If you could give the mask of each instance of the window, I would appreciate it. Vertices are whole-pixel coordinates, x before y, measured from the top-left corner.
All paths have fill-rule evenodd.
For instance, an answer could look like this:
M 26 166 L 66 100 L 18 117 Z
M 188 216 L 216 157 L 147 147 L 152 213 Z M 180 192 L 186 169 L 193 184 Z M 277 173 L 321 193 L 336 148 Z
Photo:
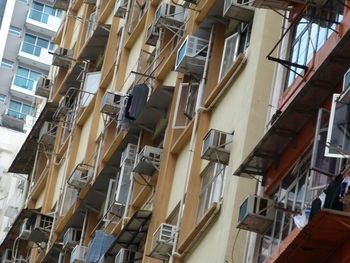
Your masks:
M 47 49 L 52 50 L 54 44 L 52 43 L 48 40 L 29 34 L 25 34 L 24 40 L 22 46 L 21 51 L 34 55 L 39 57 L 42 49 Z
M 6 99 L 6 96 L 2 94 L 0 94 L 0 103 L 4 103 Z
M 9 31 L 9 33 L 14 34 L 12 35 L 20 36 L 22 31 L 21 29 L 13 26 L 10 26 Z
M 225 39 L 224 50 L 222 58 L 221 67 L 219 76 L 219 80 L 221 80 L 228 70 L 231 67 L 235 60 L 237 56 L 240 36 L 238 32 L 234 34 Z
M 327 157 L 349 158 L 350 156 L 350 105 L 337 101 L 341 94 L 333 94 L 333 100 L 330 118 L 329 127 L 327 135 L 327 147 L 325 152 Z
M 20 2 L 26 3 L 29 1 L 27 0 L 16 0 Z
M 33 19 L 40 22 L 47 24 L 49 19 L 49 16 L 53 16 L 60 17 L 61 15 L 61 11 L 53 8 L 53 7 L 39 3 L 34 1 L 31 7 L 29 14 L 29 18 Z
M 204 170 L 201 175 L 201 179 L 202 183 L 201 188 L 199 199 L 199 207 L 197 215 L 197 221 L 199 221 L 211 205 L 215 202 L 219 202 L 222 195 L 223 185 L 225 174 L 226 166 L 222 164 L 218 163 L 210 163 Z
M 41 73 L 22 67 L 19 66 L 16 73 L 13 84 L 19 87 L 24 88 L 29 90 L 33 90 L 34 89 L 37 82 L 41 76 Z
M 25 119 L 27 115 L 33 116 L 34 114 L 34 107 L 31 106 L 14 100 L 10 100 L 9 107 L 7 111 L 7 114 L 18 118 Z
M 13 67 L 14 62 L 11 61 L 6 59 L 2 59 L 1 63 L 1 67 L 8 68 L 8 69 L 12 69 Z
M 329 1 L 322 10 L 317 10 L 313 7 L 309 7 L 305 12 L 304 15 L 294 27 L 290 50 L 290 56 L 289 60 L 294 63 L 301 65 L 305 65 L 309 63 L 313 56 L 314 51 L 318 51 L 324 44 L 336 27 L 336 22 L 343 20 L 343 13 L 344 5 L 337 2 Z M 304 70 L 300 67 L 291 67 L 291 70 L 288 75 L 286 88 L 288 87 L 293 83 L 295 78 Z
M 311 204 L 314 198 L 319 195 L 331 180 L 331 178 L 323 174 L 310 170 L 311 158 L 309 153 L 302 161 L 297 161 L 279 185 L 277 190 L 274 194 L 270 195 L 271 199 L 275 200 L 282 205 L 285 210 L 276 210 L 275 219 L 271 228 L 262 237 L 260 241 L 260 253 L 258 262 L 263 262 L 274 250 L 288 235 L 295 227 L 292 211 L 300 210 L 306 207 L 311 207 Z

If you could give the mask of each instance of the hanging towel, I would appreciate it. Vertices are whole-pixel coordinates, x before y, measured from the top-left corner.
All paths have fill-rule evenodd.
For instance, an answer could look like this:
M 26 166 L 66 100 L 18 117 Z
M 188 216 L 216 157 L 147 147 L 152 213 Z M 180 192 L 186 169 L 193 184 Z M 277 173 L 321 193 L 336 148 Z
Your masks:
M 106 253 L 112 243 L 115 239 L 114 235 L 109 235 L 105 233 L 101 230 L 97 230 L 95 234 L 95 236 L 91 242 L 87 253 L 87 262 L 98 262 L 101 257 L 102 256 Z

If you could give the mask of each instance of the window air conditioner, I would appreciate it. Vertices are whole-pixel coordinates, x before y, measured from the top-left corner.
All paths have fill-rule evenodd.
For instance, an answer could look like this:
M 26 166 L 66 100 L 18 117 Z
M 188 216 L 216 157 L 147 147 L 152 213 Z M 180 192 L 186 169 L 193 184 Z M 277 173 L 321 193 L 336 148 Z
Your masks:
M 71 254 L 70 261 L 70 263 L 85 263 L 88 250 L 88 247 L 83 246 L 79 245 L 76 245 L 73 250 Z
M 3 254 L 2 257 L 2 258 L 1 262 L 4 263 L 10 263 L 14 262 L 12 260 L 12 250 L 8 249 L 6 249 Z
M 194 36 L 190 35 L 186 37 L 186 38 L 180 47 L 177 53 L 175 67 L 175 71 L 181 72 L 187 74 L 201 74 L 203 70 L 207 54 L 208 42 L 207 40 Z
M 75 168 L 71 174 L 71 175 L 68 180 L 68 184 L 78 189 L 80 189 L 84 188 L 92 174 L 93 171 L 92 171 L 91 167 L 83 164 L 78 164 Z
M 82 230 L 75 228 L 72 227 L 68 228 L 64 235 L 63 240 L 63 249 L 72 248 L 77 245 L 80 241 L 82 232 L 80 231 Z
M 123 101 L 126 94 L 123 93 L 110 90 L 106 90 L 106 91 L 102 99 L 101 106 L 101 113 L 104 113 L 110 115 L 117 116 L 120 110 L 123 105 Z
M 227 164 L 228 164 L 229 161 L 232 142 L 233 135 L 231 134 L 220 131 L 219 130 L 211 129 L 207 134 L 204 139 L 203 143 L 202 154 L 201 158 L 207 160 L 220 163 Z
M 350 101 L 350 69 L 345 73 L 343 81 L 343 90 L 341 95 L 339 99 L 339 101 L 346 103 L 349 103 Z
M 53 56 L 52 65 L 60 67 L 67 68 L 70 66 L 72 59 L 73 54 L 73 50 L 70 49 L 66 49 L 61 47 L 57 47 L 53 54 Z
M 162 223 L 154 233 L 152 239 L 152 249 L 150 255 L 152 257 L 163 260 L 168 260 L 173 248 L 174 242 L 176 235 L 176 226 L 168 224 Z
M 128 143 L 126 147 L 123 151 L 121 155 L 121 160 L 120 162 L 121 166 L 125 163 L 127 162 L 132 164 L 136 157 L 136 151 L 137 146 L 133 144 L 129 143 Z
M 60 99 L 60 100 L 56 111 L 54 115 L 54 119 L 59 119 L 67 114 L 69 110 L 68 102 L 69 98 L 65 96 Z
M 254 7 L 252 7 L 252 1 L 248 0 L 225 0 L 224 3 L 223 13 L 224 17 L 236 20 L 242 22 L 250 22 L 252 19 L 254 15 Z
M 114 12 L 114 17 L 118 17 L 123 18 L 126 12 L 126 8 L 127 2 L 124 0 L 117 0 L 115 5 Z
M 148 45 L 152 46 L 156 46 L 159 36 L 159 31 L 154 24 L 155 23 L 151 23 L 147 30 L 146 39 L 145 43 Z
M 62 10 L 67 11 L 68 9 L 70 0 L 54 0 L 53 8 Z
M 133 251 L 123 248 L 121 248 L 115 258 L 115 259 L 114 263 L 123 263 L 128 262 L 141 263 L 142 261 L 142 253 Z
M 184 20 L 185 9 L 182 6 L 170 4 L 168 3 L 162 2 L 158 7 L 156 11 L 154 21 L 154 25 L 157 27 L 166 27 L 177 28 L 179 27 L 183 24 Z
M 29 222 L 29 219 L 27 218 L 23 220 L 23 222 L 20 227 L 19 234 L 19 238 L 24 240 L 28 240 L 29 236 L 31 232 L 32 228 Z
M 162 153 L 162 149 L 150 146 L 145 146 L 138 155 L 137 157 L 137 161 L 136 166 L 135 166 L 133 171 L 137 173 L 149 175 L 152 175 L 155 170 L 159 169 L 161 158 Z
M 40 131 L 39 136 L 39 140 L 38 138 L 39 143 L 40 143 L 51 149 L 53 148 L 55 140 L 57 128 L 53 123 L 45 121 Z
M 28 238 L 31 241 L 38 243 L 43 242 L 47 242 L 50 234 L 51 229 L 53 225 L 53 217 L 49 215 L 43 214 L 36 214 L 34 223 L 32 227 L 32 230 Z
M 263 234 L 269 227 L 272 223 L 274 219 L 275 213 L 274 201 L 270 199 L 254 195 L 249 195 L 243 202 L 240 207 L 239 214 L 237 229 L 238 228 Z
M 3 114 L 1 120 L 2 126 L 6 127 L 19 131 L 23 131 L 24 129 L 25 119 L 19 118 L 18 117 L 6 114 Z
M 98 1 L 94 0 L 84 0 L 83 3 L 91 5 L 96 5 L 96 2 Z
M 51 82 L 49 78 L 45 76 L 41 76 L 41 77 L 38 82 L 36 87 L 35 94 L 35 95 L 47 98 L 49 98 L 51 86 Z

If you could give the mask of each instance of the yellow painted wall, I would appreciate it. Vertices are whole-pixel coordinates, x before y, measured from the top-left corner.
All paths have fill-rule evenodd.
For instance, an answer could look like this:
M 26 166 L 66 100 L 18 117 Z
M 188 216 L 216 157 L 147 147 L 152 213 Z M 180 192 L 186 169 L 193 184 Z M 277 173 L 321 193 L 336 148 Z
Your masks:
M 82 25 L 83 22 L 77 19 L 76 18 L 74 28 L 71 41 L 69 48 L 72 49 L 74 46 L 78 38 Z M 77 14 L 77 18 L 78 17 L 82 18 L 83 16 L 84 9 L 83 7 L 84 5 L 81 6 Z
M 65 157 L 63 158 L 65 158 L 61 165 L 59 167 L 57 175 L 57 179 L 54 192 L 53 199 L 53 206 L 59 199 L 59 195 L 60 197 L 62 183 L 66 174 L 66 169 L 67 161 Z
M 38 209 L 42 207 L 45 195 L 45 191 L 42 191 L 38 198 L 37 199 L 36 203 L 35 204 L 35 209 Z
M 75 166 L 76 165 L 83 162 L 84 158 L 85 158 L 88 141 L 89 136 L 90 132 L 91 122 L 92 124 L 93 115 L 91 114 L 86 121 L 82 128 L 80 140 L 76 158 L 75 162 Z
M 163 82 L 163 85 L 168 86 L 175 86 L 177 78 L 177 75 L 178 73 L 174 71 L 171 71 L 166 77 Z
M 256 180 L 236 177 L 231 175 L 264 133 L 266 116 L 267 112 L 275 64 L 266 59 L 266 55 L 278 40 L 281 19 L 277 14 L 264 10 L 257 10 L 255 15 L 252 36 L 247 56 L 248 60 L 246 64 L 212 111 L 210 127 L 230 133 L 235 130 L 232 145 L 232 149 L 224 189 L 224 196 L 221 210 L 216 222 L 209 227 L 198 244 L 191 250 L 186 259 L 185 263 L 215 262 L 240 263 L 244 262 L 247 231 L 240 230 L 234 250 L 231 249 L 238 232 L 237 222 L 239 206 L 247 195 L 255 193 L 256 187 Z M 202 161 L 202 168 L 206 162 Z
M 182 150 L 179 154 L 177 160 L 175 169 L 174 176 L 171 193 L 168 206 L 167 217 L 172 212 L 181 199 L 183 194 L 183 187 L 185 183 L 186 177 L 186 173 L 188 164 L 189 150 L 189 142 Z
M 122 89 L 122 92 L 127 92 L 131 85 L 135 79 L 135 74 L 132 74 L 131 71 L 136 71 L 137 67 L 138 60 L 140 55 L 140 51 L 142 46 L 144 37 L 143 32 L 138 38 L 133 46 L 130 51 L 126 69 L 126 73 L 124 83 L 124 85 Z

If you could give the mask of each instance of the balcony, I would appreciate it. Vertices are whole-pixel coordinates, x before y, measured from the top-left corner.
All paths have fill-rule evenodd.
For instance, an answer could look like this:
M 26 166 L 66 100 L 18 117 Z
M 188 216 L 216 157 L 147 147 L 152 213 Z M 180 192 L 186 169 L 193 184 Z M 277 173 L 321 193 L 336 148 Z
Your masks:
M 32 101 L 34 99 L 35 95 L 34 89 L 32 90 L 20 87 L 13 84 L 12 84 L 10 88 L 10 93 L 16 97 L 24 100 L 28 100 Z M 33 85 L 36 86 L 36 85 L 37 84 Z
M 18 59 L 21 63 L 29 65 L 33 65 L 40 69 L 44 70 L 48 70 L 52 62 L 52 60 L 53 56 L 50 54 L 48 49 L 41 48 L 39 56 L 38 56 L 22 51 L 22 48 L 21 48 L 18 54 Z
M 51 37 L 55 35 L 56 31 L 57 32 L 60 25 L 61 19 L 60 17 L 52 16 L 42 17 L 44 16 L 39 14 L 42 14 L 35 10 L 30 10 L 26 20 L 25 28 L 26 26 L 26 28 L 35 32 L 39 32 L 45 35 L 47 35 Z M 34 13 L 32 12 L 37 12 L 38 14 Z

